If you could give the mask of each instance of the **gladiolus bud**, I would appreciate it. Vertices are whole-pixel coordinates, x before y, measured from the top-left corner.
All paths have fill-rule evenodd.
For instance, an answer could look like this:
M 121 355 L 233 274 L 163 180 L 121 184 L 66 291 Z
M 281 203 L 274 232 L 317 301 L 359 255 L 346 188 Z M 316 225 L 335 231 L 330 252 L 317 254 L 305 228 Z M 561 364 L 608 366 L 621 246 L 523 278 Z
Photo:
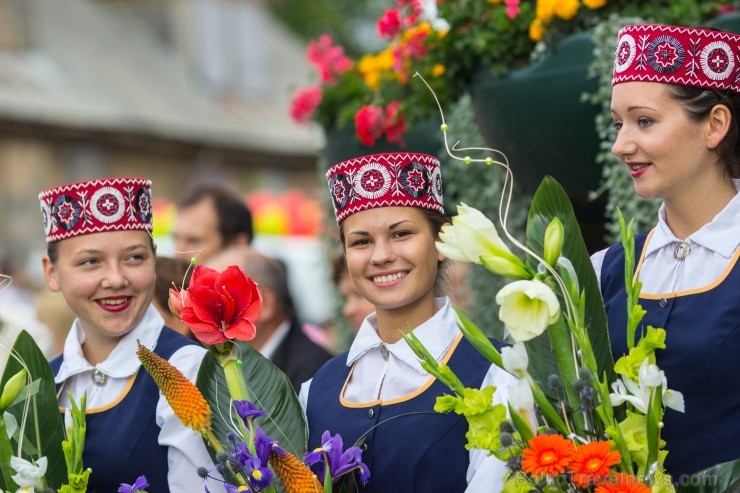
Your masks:
M 3 389 L 2 394 L 0 397 L 0 410 L 5 410 L 10 406 L 25 386 L 27 373 L 25 369 L 22 369 L 7 381 Z
M 521 279 L 528 280 L 534 278 L 534 273 L 517 257 L 512 254 L 505 256 L 481 256 L 482 264 L 490 271 L 501 276 L 516 279 Z
M 556 265 L 561 252 L 564 240 L 564 229 L 560 220 L 556 217 L 554 217 L 546 229 L 544 240 L 544 258 L 547 263 L 552 266 Z

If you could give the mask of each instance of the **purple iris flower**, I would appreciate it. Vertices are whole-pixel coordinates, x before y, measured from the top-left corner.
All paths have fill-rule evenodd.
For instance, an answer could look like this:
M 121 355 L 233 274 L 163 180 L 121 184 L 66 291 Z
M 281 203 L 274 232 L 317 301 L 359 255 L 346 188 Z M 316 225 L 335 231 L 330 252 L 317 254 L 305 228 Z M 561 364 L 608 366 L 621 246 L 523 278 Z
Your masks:
M 362 451 L 359 447 L 352 446 L 343 452 L 343 442 L 341 437 L 338 433 L 332 437 L 329 431 L 325 431 L 322 436 L 322 442 L 321 446 L 305 454 L 304 461 L 307 465 L 311 466 L 317 464 L 317 474 L 319 478 L 323 478 L 325 473 L 325 467 L 329 467 L 330 474 L 333 482 L 335 482 L 342 476 L 355 470 L 359 470 L 360 479 L 362 483 L 367 483 L 370 477 L 370 472 L 367 466 L 361 461 Z
M 131 485 L 123 483 L 120 485 L 117 491 L 119 493 L 134 493 L 142 491 L 145 488 L 149 486 L 149 484 L 145 476 L 141 475 L 143 476 L 138 477 L 135 482 Z
M 265 411 L 259 408 L 251 402 L 246 400 L 241 401 L 234 401 L 233 404 L 235 408 L 237 413 L 242 419 L 247 427 L 247 428 L 251 428 L 251 421 L 256 418 L 264 416 L 268 413 Z
M 268 466 L 267 462 L 263 464 L 258 457 L 249 456 L 245 465 L 246 471 L 249 475 L 247 480 L 252 488 L 259 491 L 269 486 L 273 480 L 273 473 Z
M 262 463 L 267 463 L 271 452 L 274 451 L 282 457 L 285 457 L 285 451 L 277 445 L 277 441 L 266 436 L 261 427 L 255 427 L 255 448 L 256 454 Z

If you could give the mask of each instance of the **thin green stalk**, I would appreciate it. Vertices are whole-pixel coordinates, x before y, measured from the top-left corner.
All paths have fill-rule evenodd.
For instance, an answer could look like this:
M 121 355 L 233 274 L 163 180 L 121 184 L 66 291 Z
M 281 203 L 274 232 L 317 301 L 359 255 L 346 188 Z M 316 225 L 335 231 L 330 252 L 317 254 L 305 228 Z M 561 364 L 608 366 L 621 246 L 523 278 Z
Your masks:
M 11 491 L 15 491 L 19 488 L 12 479 L 11 476 L 15 474 L 10 465 L 10 460 L 13 455 L 12 447 L 8 436 L 4 417 L 0 413 L 0 469 L 2 473 L 2 477 L 6 490 Z

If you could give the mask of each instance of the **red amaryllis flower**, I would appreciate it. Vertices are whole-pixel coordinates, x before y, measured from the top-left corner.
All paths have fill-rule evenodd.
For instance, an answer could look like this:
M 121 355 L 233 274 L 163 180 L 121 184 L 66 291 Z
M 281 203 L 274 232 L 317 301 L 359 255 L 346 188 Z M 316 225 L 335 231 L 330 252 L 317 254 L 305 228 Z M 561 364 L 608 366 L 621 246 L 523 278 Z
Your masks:
M 623 473 L 618 473 L 613 476 L 603 479 L 601 483 L 597 486 L 594 493 L 650 493 L 651 489 L 639 481 L 635 476 Z
M 181 311 L 181 320 L 188 325 L 196 338 L 205 345 L 221 344 L 234 339 L 242 341 L 248 341 L 254 338 L 256 332 L 255 321 L 260 312 L 262 300 L 256 283 L 237 266 L 230 266 L 222 272 L 202 266 L 196 266 Z
M 522 467 L 525 472 L 532 475 L 537 476 L 545 475 L 553 477 L 564 472 L 566 468 L 571 461 L 575 451 L 575 447 L 572 442 L 560 435 L 538 435 L 529 440 L 528 447 L 522 452 Z
M 298 91 L 295 95 L 292 101 L 290 111 L 292 119 L 298 123 L 305 123 L 310 120 L 310 119 L 321 102 L 323 95 L 322 90 L 318 87 L 314 86 Z
M 577 447 L 576 451 L 571 462 L 568 467 L 568 470 L 573 473 L 572 480 L 576 486 L 583 488 L 587 488 L 590 484 L 595 483 L 601 478 L 608 475 L 610 472 L 609 468 L 614 465 L 618 464 L 621 460 L 621 454 L 617 451 L 611 451 L 611 444 L 607 441 L 599 441 Z
M 360 108 L 355 115 L 355 124 L 356 134 L 359 140 L 366 146 L 372 146 L 377 139 L 381 137 L 383 133 L 384 113 L 383 107 L 367 105 Z

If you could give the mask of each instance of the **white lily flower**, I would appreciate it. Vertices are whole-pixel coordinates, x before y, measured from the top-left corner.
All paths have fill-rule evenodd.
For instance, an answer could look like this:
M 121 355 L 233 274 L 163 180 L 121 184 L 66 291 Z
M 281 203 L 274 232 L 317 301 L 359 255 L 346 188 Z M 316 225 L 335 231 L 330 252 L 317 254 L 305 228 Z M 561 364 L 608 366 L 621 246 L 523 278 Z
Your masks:
M 651 364 L 645 358 L 638 371 L 638 384 L 629 378 L 621 377 L 611 385 L 614 393 L 610 394 L 610 399 L 613 406 L 620 405 L 626 401 L 631 403 L 637 410 L 646 414 L 651 395 L 655 388 L 662 385 L 662 399 L 665 406 L 683 413 L 685 409 L 682 393 L 667 388 L 667 379 L 663 371 L 655 364 Z
M 509 397 L 509 403 L 513 409 L 523 416 L 534 411 L 534 398 L 528 379 L 518 379 L 516 382 L 508 385 Z
M 505 369 L 509 372 L 522 378 L 527 374 L 528 364 L 528 354 L 525 346 L 523 342 L 516 342 L 513 346 L 501 348 L 501 353 L 502 361 Z
M 496 295 L 496 301 L 500 306 L 499 317 L 512 337 L 516 341 L 527 341 L 543 333 L 547 327 L 556 321 L 560 314 L 560 307 L 557 297 L 550 287 L 541 281 L 533 280 L 519 280 L 511 283 L 503 287 Z
M 11 477 L 14 482 L 21 488 L 30 487 L 40 490 L 44 488 L 42 480 L 46 472 L 48 464 L 46 457 L 42 457 L 34 464 L 26 460 L 16 456 L 12 456 L 10 460 L 10 466 L 17 474 Z
M 441 241 L 436 243 L 438 251 L 450 259 L 463 262 L 470 262 L 481 264 L 480 257 L 495 255 L 514 256 L 499 236 L 493 223 L 481 212 L 462 203 L 457 208 L 459 214 L 452 218 L 452 225 L 445 225 L 439 234 Z

